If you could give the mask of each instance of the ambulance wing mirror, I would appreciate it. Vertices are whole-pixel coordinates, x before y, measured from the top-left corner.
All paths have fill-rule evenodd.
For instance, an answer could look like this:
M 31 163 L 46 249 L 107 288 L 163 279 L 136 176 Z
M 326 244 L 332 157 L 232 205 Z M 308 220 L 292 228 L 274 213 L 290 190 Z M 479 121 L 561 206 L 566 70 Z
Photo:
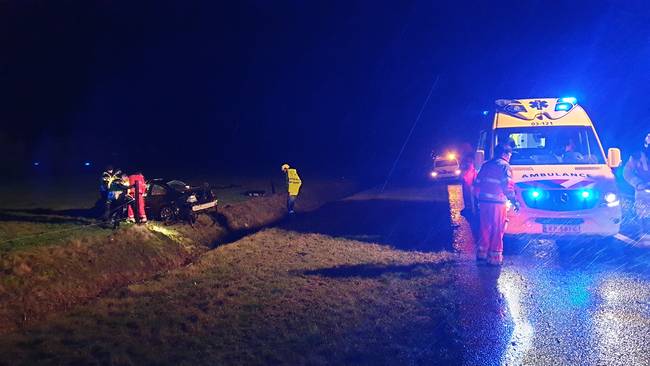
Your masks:
M 609 148 L 608 151 L 607 162 L 609 167 L 612 168 L 618 168 L 621 164 L 622 163 L 621 152 L 619 148 Z
M 480 168 L 481 167 L 483 163 L 485 158 L 485 154 L 483 150 L 478 150 L 475 152 L 474 163 L 476 168 Z

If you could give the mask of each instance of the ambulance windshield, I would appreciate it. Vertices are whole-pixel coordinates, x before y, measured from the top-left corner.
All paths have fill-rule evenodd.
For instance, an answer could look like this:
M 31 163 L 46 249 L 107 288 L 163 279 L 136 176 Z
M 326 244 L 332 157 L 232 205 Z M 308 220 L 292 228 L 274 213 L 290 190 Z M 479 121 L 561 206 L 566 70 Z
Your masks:
M 549 127 L 534 127 L 502 128 L 496 129 L 496 144 L 503 143 L 509 143 L 513 148 L 513 154 L 510 161 L 511 165 L 525 165 L 604 164 L 605 160 L 601 149 L 592 128 L 588 126 L 551 126 Z
M 458 166 L 458 164 L 457 160 L 453 159 L 453 160 L 442 159 L 439 159 L 435 160 L 435 167 L 441 167 Z

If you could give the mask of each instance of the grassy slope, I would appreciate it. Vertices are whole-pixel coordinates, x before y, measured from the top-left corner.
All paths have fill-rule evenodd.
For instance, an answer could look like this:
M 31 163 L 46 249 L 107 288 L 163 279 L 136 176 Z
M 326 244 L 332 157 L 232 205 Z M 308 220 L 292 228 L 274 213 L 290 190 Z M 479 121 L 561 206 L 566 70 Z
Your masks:
M 229 233 L 254 229 L 281 219 L 285 213 L 283 195 L 277 195 L 224 204 L 219 210 L 225 222 L 219 223 L 206 216 L 201 216 L 200 221 L 194 228 L 181 224 L 168 227 L 152 223 L 145 227 L 127 226 L 117 231 L 103 229 L 92 224 L 91 220 L 49 213 L 10 212 L 9 217 L 13 220 L 0 222 L 0 294 L 0 333 L 32 325 L 40 321 L 44 315 L 54 311 L 66 310 L 80 303 L 91 301 L 111 289 L 148 278 L 162 271 L 178 267 L 189 262 L 208 249 L 217 240 L 227 238 Z M 326 201 L 340 197 L 351 191 L 352 184 L 345 182 L 321 182 L 308 187 L 301 198 L 298 208 L 311 209 Z
M 302 234 L 269 229 L 207 253 L 198 262 L 161 278 L 135 285 L 26 333 L 9 335 L 0 340 L 0 353 L 14 364 L 47 363 L 114 364 L 358 364 L 444 363 L 455 352 L 445 337 L 452 330 L 454 307 L 448 286 L 454 277 L 446 264 L 452 255 L 398 251 L 387 247 L 314 234 Z

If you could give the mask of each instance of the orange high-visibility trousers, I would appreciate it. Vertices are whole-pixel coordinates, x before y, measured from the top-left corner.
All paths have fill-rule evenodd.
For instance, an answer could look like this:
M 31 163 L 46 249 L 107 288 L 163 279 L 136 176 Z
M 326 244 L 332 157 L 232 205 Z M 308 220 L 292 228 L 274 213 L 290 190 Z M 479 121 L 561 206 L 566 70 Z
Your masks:
M 135 199 L 128 207 L 128 218 L 133 219 L 136 213 L 136 209 L 139 222 L 146 222 L 147 220 L 145 209 L 145 203 L 144 196 L 146 188 L 146 184 L 143 175 L 130 175 L 129 180 L 131 185 L 138 186 L 129 189 L 129 194 Z
M 503 238 L 505 230 L 506 220 L 506 207 L 505 203 L 479 202 L 479 212 L 480 228 L 478 250 L 477 256 L 481 259 L 487 259 L 488 263 L 493 264 L 501 264 L 503 261 Z

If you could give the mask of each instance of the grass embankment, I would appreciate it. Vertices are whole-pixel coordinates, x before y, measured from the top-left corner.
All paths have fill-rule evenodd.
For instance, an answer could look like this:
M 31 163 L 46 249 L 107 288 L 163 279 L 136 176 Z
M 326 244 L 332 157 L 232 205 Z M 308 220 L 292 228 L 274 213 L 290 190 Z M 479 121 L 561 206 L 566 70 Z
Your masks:
M 212 239 L 217 237 L 220 232 L 208 217 L 203 217 L 193 233 L 182 226 L 166 227 L 153 223 L 143 226 L 125 226 L 116 231 L 99 228 L 95 226 L 86 227 L 59 225 L 42 235 L 30 234 L 5 246 L 0 258 L 0 331 L 4 332 L 31 324 L 50 312 L 65 310 L 76 304 L 89 301 L 110 289 L 147 278 L 162 271 L 179 267 L 207 249 Z M 0 226 L 24 232 L 49 229 L 47 224 L 30 224 L 6 222 Z M 213 227 L 209 235 L 203 233 Z
M 389 247 L 327 236 L 274 229 L 268 229 L 206 253 L 196 262 L 159 278 L 136 284 L 26 332 L 6 335 L 0 342 L 1 363 L 22 364 L 180 364 L 445 364 L 452 362 L 458 351 L 449 340 L 454 322 L 453 270 L 447 263 L 453 258 L 450 254 L 401 251 Z
M 50 313 L 69 309 L 79 304 L 91 301 L 111 290 L 149 278 L 156 274 L 187 264 L 212 247 L 215 242 L 229 238 L 234 233 L 263 227 L 281 219 L 285 215 L 284 196 L 279 195 L 257 198 L 220 206 L 220 219 L 202 215 L 194 228 L 183 224 L 168 226 L 152 223 L 145 226 L 124 226 L 115 231 L 101 228 L 91 220 L 48 211 L 12 211 L 3 213 L 0 225 L 0 322 L 0 334 L 37 323 Z M 346 182 L 320 182 L 306 189 L 302 197 L 303 209 L 340 197 L 351 191 L 352 185 Z

